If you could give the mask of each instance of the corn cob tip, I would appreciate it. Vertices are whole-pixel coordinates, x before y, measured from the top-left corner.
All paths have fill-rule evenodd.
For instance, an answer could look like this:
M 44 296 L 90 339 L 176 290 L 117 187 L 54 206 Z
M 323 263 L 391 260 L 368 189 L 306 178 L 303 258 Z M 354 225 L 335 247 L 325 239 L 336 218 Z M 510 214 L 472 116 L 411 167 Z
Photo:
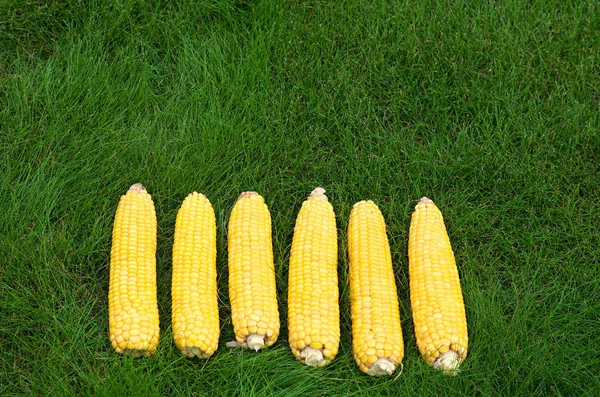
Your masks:
M 353 208 L 358 207 L 369 204 L 373 204 L 377 205 L 371 200 L 362 200 L 358 202 L 356 202 L 353 206 Z
M 432 203 L 434 202 L 430 199 L 426 197 L 422 197 L 420 201 L 419 200 L 419 204 L 424 203 Z
M 202 198 L 207 198 L 204 194 L 196 192 L 197 191 L 194 191 L 190 193 L 189 192 L 188 197 L 200 196 L 198 197 Z
M 303 358 L 306 365 L 314 367 L 318 367 L 323 363 L 324 359 L 323 353 L 320 349 L 316 349 L 309 346 L 304 349 L 301 353 L 301 357 Z
M 390 375 L 394 372 L 396 368 L 394 364 L 389 360 L 385 358 L 379 358 L 376 362 L 372 364 L 368 371 L 368 375 L 377 376 Z
M 325 194 L 326 190 L 325 189 L 321 187 L 316 187 L 311 193 L 308 198 L 309 200 L 314 198 L 317 197 L 324 199 L 326 201 L 328 201 L 328 199 L 326 195 Z
M 243 198 L 247 198 L 256 195 L 258 195 L 258 193 L 254 191 L 245 191 L 247 192 L 242 192 L 238 198 L 238 200 Z
M 445 375 L 449 375 L 453 376 L 458 375 L 460 362 L 459 357 L 457 352 L 453 350 L 448 350 L 448 351 L 440 355 L 434 363 L 433 368 L 437 369 L 441 369 Z
M 128 192 L 133 191 L 138 192 L 140 193 L 145 191 L 146 190 L 144 186 L 140 183 L 135 183 L 137 184 L 133 184 L 128 190 Z

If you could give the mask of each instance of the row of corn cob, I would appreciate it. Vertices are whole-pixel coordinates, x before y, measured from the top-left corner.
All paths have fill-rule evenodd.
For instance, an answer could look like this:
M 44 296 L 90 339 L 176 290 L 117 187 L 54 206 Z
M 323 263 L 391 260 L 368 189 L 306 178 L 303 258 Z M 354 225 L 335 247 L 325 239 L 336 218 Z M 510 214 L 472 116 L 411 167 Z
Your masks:
M 316 188 L 302 205 L 296 221 L 290 256 L 288 294 L 288 326 L 290 347 L 295 357 L 307 366 L 323 366 L 337 355 L 340 335 L 337 266 L 337 232 L 333 208 L 322 188 Z M 398 300 L 390 250 L 384 219 L 378 207 L 371 201 L 360 201 L 351 211 L 348 229 L 349 273 L 354 358 L 361 371 L 376 376 L 392 374 L 401 364 L 404 352 Z M 465 310 L 455 261 L 441 213 L 431 200 L 423 198 L 415 208 L 410 227 L 409 253 L 410 292 L 417 344 L 427 364 L 454 374 L 466 356 L 468 343 Z M 118 353 L 149 356 L 157 349 L 159 335 L 159 322 L 156 285 L 156 215 L 151 197 L 140 184 L 136 184 L 121 198 L 115 218 L 111 256 L 109 298 L 109 328 L 112 345 Z M 172 306 L 172 322 L 175 344 L 187 356 L 209 358 L 218 348 L 219 330 L 216 271 L 216 221 L 212 206 L 206 196 L 194 192 L 185 199 L 177 215 L 173 251 Z M 231 213 L 228 230 L 229 297 L 236 340 L 227 344 L 258 350 L 274 344 L 279 334 L 279 325 L 272 246 L 270 213 L 262 197 L 257 192 L 245 192 L 240 195 Z

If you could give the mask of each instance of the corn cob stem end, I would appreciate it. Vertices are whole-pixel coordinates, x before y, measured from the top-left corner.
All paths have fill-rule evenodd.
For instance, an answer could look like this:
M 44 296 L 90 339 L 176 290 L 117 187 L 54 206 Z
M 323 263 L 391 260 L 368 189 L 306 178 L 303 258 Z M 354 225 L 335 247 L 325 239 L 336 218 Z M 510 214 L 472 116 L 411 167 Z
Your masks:
M 265 345 L 264 336 L 255 334 L 252 334 L 247 337 L 246 341 L 248 348 L 252 349 L 256 351 L 257 351 L 265 347 Z
M 368 375 L 377 376 L 390 375 L 394 372 L 396 368 L 394 364 L 389 360 L 385 358 L 379 358 L 376 362 L 372 364 L 368 371 Z
M 325 194 L 326 190 L 325 189 L 321 187 L 316 187 L 311 193 L 308 198 L 310 201 L 310 199 L 319 198 L 323 199 L 326 201 L 328 201 L 328 199 L 326 195 Z
M 245 191 L 247 192 L 242 192 L 238 198 L 238 200 L 243 198 L 247 198 L 256 195 L 258 195 L 258 193 L 254 191 Z
M 265 336 L 261 335 L 253 334 L 249 334 L 241 345 L 238 341 L 231 341 L 226 344 L 229 347 L 244 348 L 248 348 L 257 351 L 261 349 L 265 348 Z
M 137 183 L 133 185 L 128 189 L 128 193 L 130 191 L 134 191 L 140 193 L 145 191 L 146 190 L 144 186 L 141 183 Z
M 208 356 L 203 350 L 197 347 L 186 347 L 185 352 L 189 357 L 207 358 Z
M 309 366 L 316 367 L 320 366 L 324 362 L 324 358 L 323 354 L 321 350 L 310 347 L 306 347 L 301 353 L 301 356 L 304 360 L 305 364 Z
M 120 352 L 124 355 L 134 357 L 134 358 L 144 356 L 142 357 L 146 357 L 151 356 L 152 352 L 148 350 L 134 349 L 124 349 Z
M 448 350 L 448 351 L 440 355 L 434 363 L 433 366 L 436 369 L 441 369 L 445 375 L 449 375 L 453 376 L 458 374 L 460 361 L 459 358 L 458 353 L 453 350 Z
M 420 201 L 419 200 L 419 204 L 424 203 L 432 203 L 434 202 L 430 199 L 426 197 L 422 197 Z

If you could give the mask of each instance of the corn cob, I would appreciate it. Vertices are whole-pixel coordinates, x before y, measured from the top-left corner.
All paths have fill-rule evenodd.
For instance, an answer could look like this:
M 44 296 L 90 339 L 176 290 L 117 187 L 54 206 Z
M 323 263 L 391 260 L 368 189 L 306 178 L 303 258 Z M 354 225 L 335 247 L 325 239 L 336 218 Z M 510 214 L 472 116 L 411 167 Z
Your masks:
M 111 343 L 116 352 L 136 356 L 150 356 L 157 348 L 159 337 L 159 315 L 157 301 L 156 270 L 156 216 L 152 198 L 141 184 L 134 184 L 121 198 L 116 212 L 112 237 L 109 292 L 109 331 Z
M 350 215 L 348 235 L 349 270 L 353 348 L 354 359 L 362 371 L 372 376 L 391 375 L 402 362 L 404 349 L 400 318 L 399 305 L 389 244 L 384 219 L 377 205 L 370 201 L 361 201 L 354 205 Z
M 269 210 L 262 197 L 255 192 L 244 192 L 239 197 L 232 211 L 229 223 L 228 236 L 229 295 L 230 299 L 233 324 L 237 342 L 230 342 L 227 346 L 239 346 L 256 350 L 270 346 L 277 340 L 280 326 L 277 303 L 271 232 L 271 220 Z
M 172 308 L 172 321 L 175 344 L 182 353 L 189 357 L 209 358 L 217 349 L 220 330 L 219 325 L 219 320 L 216 271 L 216 223 L 214 211 L 210 202 L 204 195 L 192 192 L 184 201 L 177 215 L 173 249 Z
M 416 206 L 411 221 L 408 252 L 409 258 L 410 292 L 416 339 L 420 352 L 427 364 L 437 369 L 441 369 L 447 374 L 456 374 L 459 366 L 467 355 L 468 341 L 466 315 L 457 267 L 442 215 L 436 205 L 429 199 L 424 196 Z
M 337 231 L 333 207 L 329 202 L 324 189 L 317 187 L 303 204 L 296 221 L 290 257 L 288 292 L 288 317 L 289 343 L 294 356 L 304 364 L 317 367 L 328 364 L 337 354 L 340 336 L 337 265 Z

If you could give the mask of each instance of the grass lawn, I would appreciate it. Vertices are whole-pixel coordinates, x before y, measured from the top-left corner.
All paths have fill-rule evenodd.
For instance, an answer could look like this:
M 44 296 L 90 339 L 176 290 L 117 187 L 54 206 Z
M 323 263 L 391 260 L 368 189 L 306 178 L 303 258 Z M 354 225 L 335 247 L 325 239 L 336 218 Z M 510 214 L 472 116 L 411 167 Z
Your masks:
M 0 4 L 0 395 L 196 395 L 319 396 L 437 395 L 572 396 L 600 395 L 600 4 L 596 1 L 391 1 L 375 0 L 303 1 L 231 0 L 131 1 L 7 0 Z M 340 354 L 329 366 L 316 369 L 299 365 L 287 345 L 286 311 L 287 271 L 294 221 L 302 202 L 316 185 L 325 187 L 338 217 L 341 332 Z M 397 379 L 368 377 L 359 372 L 352 357 L 346 241 L 346 229 L 351 205 L 362 199 L 374 199 L 386 218 L 398 288 L 405 345 L 404 371 Z M 447 377 L 425 365 L 416 348 L 409 300 L 407 242 L 411 211 L 422 195 L 432 198 L 443 212 L 459 268 L 469 324 L 469 354 L 458 377 Z M 142 182 L 154 198 L 158 219 L 158 294 L 161 323 L 161 344 L 152 358 L 136 359 L 115 354 L 108 339 L 108 275 L 113 219 L 119 197 L 135 182 Z M 174 347 L 170 319 L 171 254 L 176 213 L 183 199 L 193 190 L 207 194 L 216 211 L 218 231 L 218 279 L 222 330 L 219 349 L 209 361 L 187 359 Z M 224 346 L 234 338 L 227 291 L 226 227 L 234 201 L 243 190 L 258 190 L 270 206 L 282 328 L 278 343 L 257 354 Z

